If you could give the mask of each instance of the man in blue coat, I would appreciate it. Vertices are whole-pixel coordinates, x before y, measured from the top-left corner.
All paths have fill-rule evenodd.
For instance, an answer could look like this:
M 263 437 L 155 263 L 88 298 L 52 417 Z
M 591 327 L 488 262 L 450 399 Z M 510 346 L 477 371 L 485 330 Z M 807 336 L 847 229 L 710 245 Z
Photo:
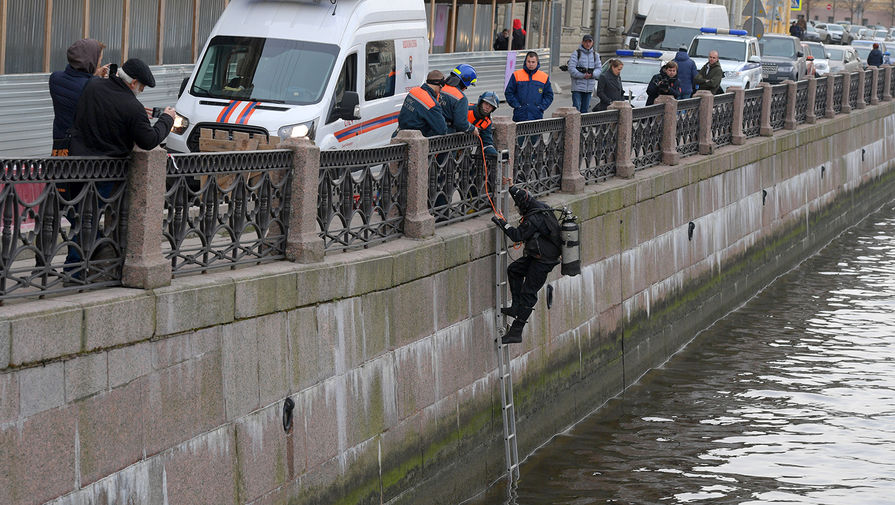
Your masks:
M 95 76 L 100 76 L 104 77 L 108 75 L 108 65 L 102 66 L 100 64 L 105 45 L 95 39 L 82 39 L 73 43 L 67 50 L 68 64 L 64 70 L 53 72 L 49 79 L 49 89 L 54 109 L 52 156 L 67 156 L 70 145 L 70 130 L 73 124 L 78 101 L 89 79 Z
M 674 59 L 677 64 L 678 69 L 677 74 L 678 83 L 680 87 L 680 99 L 686 99 L 692 97 L 694 89 L 694 79 L 698 72 L 695 64 L 690 58 L 688 54 L 688 49 L 686 45 L 682 45 L 679 49 Z
M 522 121 L 542 119 L 543 113 L 551 104 L 553 100 L 553 93 L 548 74 L 539 70 L 540 66 L 537 53 L 529 51 L 526 56 L 523 68 L 513 73 L 505 89 L 505 97 L 508 104 L 514 109 L 513 116 L 514 121 Z

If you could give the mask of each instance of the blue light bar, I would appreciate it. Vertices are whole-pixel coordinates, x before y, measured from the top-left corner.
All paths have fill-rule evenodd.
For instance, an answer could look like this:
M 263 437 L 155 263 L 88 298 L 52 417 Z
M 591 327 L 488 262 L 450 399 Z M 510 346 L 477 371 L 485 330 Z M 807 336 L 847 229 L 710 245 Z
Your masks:
M 616 50 L 616 55 L 619 56 L 642 57 L 653 58 L 661 58 L 663 54 L 661 51 L 645 51 L 623 50 Z
M 616 50 L 616 55 L 619 56 L 634 56 L 634 51 L 632 50 Z
M 743 36 L 748 35 L 748 32 L 746 30 L 734 29 L 724 29 L 708 27 L 703 27 L 699 29 L 702 33 L 721 34 L 725 34 Z

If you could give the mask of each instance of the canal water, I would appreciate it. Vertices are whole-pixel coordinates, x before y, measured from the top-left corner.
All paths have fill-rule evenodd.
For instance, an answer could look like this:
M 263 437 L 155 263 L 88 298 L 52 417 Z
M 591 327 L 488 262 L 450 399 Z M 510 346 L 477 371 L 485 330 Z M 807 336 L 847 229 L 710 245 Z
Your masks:
M 503 480 L 469 503 L 475 505 L 508 504 L 824 504 L 895 504 L 895 201 L 844 234 L 735 311 L 698 335 L 687 347 L 594 414 L 551 441 L 524 462 L 518 487 L 508 488 Z

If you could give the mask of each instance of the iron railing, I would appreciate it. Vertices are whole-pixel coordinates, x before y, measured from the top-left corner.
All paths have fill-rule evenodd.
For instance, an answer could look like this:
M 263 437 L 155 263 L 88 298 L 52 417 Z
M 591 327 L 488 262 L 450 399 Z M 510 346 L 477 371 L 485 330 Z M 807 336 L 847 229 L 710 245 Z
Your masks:
M 632 111 L 632 135 L 631 139 L 632 155 L 632 161 L 636 170 L 656 165 L 660 163 L 662 155 L 661 142 L 663 129 L 664 111 L 664 104 L 658 104 L 641 108 L 637 108 Z
M 814 110 L 814 114 L 816 118 L 825 118 L 827 102 L 827 87 L 830 80 L 829 75 L 816 79 L 816 88 Z
M 864 84 L 864 90 L 863 97 L 864 103 L 869 105 L 871 101 L 872 95 L 873 72 L 869 69 L 863 72 Z
M 169 155 L 167 165 L 167 189 L 165 194 L 163 234 L 167 244 L 163 249 L 164 256 L 171 262 L 173 276 L 247 264 L 253 264 L 285 258 L 285 250 L 292 172 L 292 152 L 287 150 L 254 151 Z
M 743 124 L 743 133 L 748 138 L 758 136 L 760 132 L 761 122 L 761 112 L 763 101 L 763 88 L 755 88 L 753 89 L 745 90 L 744 97 Z
M 795 120 L 797 124 L 801 124 L 805 123 L 807 119 L 808 97 L 808 80 L 800 80 L 796 84 Z
M 714 96 L 714 102 L 712 112 L 712 121 L 711 130 L 713 143 L 719 146 L 729 145 L 731 143 L 733 118 L 734 96 L 732 92 Z
M 878 72 L 877 81 L 877 100 L 882 102 L 885 89 L 885 74 L 884 69 L 880 68 Z
M 407 144 L 396 144 L 388 146 L 367 149 L 347 150 L 328 150 L 320 152 L 320 164 L 317 207 L 317 221 L 326 250 L 348 249 L 367 246 L 402 236 L 407 200 Z
M 832 108 L 835 114 L 841 113 L 842 108 L 844 81 L 844 74 L 833 75 L 833 99 Z
M 40 295 L 62 293 L 120 284 L 128 221 L 128 205 L 125 196 L 125 180 L 129 163 L 127 159 L 64 157 L 37 159 L 0 159 L 0 241 L 2 245 L 0 252 L 0 300 Z
M 681 157 L 685 157 L 698 153 L 699 110 L 701 102 L 701 97 L 697 97 L 678 101 L 678 110 L 676 122 L 676 148 Z
M 895 74 L 894 72 L 892 76 L 890 79 L 890 87 L 889 92 L 890 90 L 890 96 L 895 97 Z
M 862 77 L 862 72 L 854 72 L 850 74 L 850 86 L 849 90 L 848 103 L 852 110 L 857 109 L 858 91 L 858 79 Z
M 770 124 L 773 130 L 778 130 L 784 127 L 788 94 L 788 86 L 785 84 L 772 85 L 770 115 Z
M 562 168 L 564 148 L 564 118 L 553 118 L 516 123 L 517 140 L 515 149 L 513 173 L 514 183 L 523 186 L 535 196 L 545 195 L 559 190 L 561 186 Z
M 586 183 L 599 182 L 607 179 L 616 174 L 616 154 L 618 142 L 618 124 L 619 112 L 615 110 L 609 110 L 601 112 L 581 114 L 581 127 L 579 157 L 579 166 Z
M 474 133 L 457 133 L 449 135 L 429 138 L 428 207 L 438 224 L 447 224 L 477 216 L 489 208 L 484 178 L 485 170 L 483 163 L 479 138 Z M 490 172 L 496 172 L 496 166 L 492 165 Z

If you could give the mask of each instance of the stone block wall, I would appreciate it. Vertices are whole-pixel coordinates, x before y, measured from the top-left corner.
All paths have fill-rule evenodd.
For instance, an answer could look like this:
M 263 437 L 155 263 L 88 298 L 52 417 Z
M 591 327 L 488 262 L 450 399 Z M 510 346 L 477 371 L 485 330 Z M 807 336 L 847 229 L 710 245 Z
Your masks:
M 120 288 L 0 307 L 0 503 L 13 505 L 47 503 L 60 505 L 137 504 L 459 503 L 500 477 L 505 468 L 493 325 L 494 227 L 486 217 L 441 228 L 428 240 L 401 239 L 366 250 L 327 256 L 322 263 L 281 263 L 176 279 L 169 286 L 146 290 Z M 895 184 L 895 104 L 888 102 L 843 116 L 685 159 L 680 164 L 637 171 L 633 179 L 612 179 L 575 193 L 547 196 L 551 205 L 569 205 L 581 220 L 583 272 L 573 279 L 552 273 L 555 303 L 550 311 L 540 302 L 512 359 L 521 454 L 525 454 L 624 389 L 687 342 L 693 335 L 888 199 Z M 283 429 L 283 404 L 287 396 L 295 403 L 291 432 Z

